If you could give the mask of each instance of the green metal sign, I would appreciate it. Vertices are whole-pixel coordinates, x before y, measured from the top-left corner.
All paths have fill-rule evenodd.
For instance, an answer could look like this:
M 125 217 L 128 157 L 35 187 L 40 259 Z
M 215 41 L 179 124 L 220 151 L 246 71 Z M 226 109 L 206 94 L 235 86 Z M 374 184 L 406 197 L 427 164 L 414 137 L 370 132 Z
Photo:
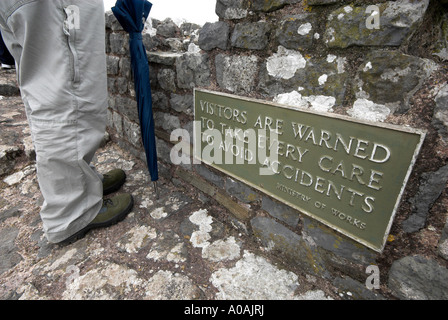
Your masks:
M 424 131 L 389 125 L 369 123 L 338 115 L 317 113 L 267 102 L 203 90 L 195 90 L 195 130 L 194 153 L 196 158 L 292 207 L 376 251 L 382 252 L 407 181 L 425 136 Z

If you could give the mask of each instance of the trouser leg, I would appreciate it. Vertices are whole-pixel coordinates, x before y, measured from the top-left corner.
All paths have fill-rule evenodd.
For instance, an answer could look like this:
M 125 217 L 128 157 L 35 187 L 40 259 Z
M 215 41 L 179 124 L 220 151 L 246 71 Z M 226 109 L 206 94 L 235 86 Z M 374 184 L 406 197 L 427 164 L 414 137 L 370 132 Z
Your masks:
M 18 80 L 30 125 L 36 152 L 37 175 L 44 202 L 40 212 L 45 233 L 50 242 L 60 242 L 87 225 L 98 213 L 102 205 L 102 186 L 101 179 L 89 165 L 104 135 L 106 123 L 107 93 L 104 10 L 102 0 L 24 0 L 20 1 L 0 0 L 0 19 L 4 39 L 17 64 Z
M 0 62 L 3 64 L 10 65 L 14 65 L 15 63 L 13 58 L 6 47 L 6 46 L 0 33 Z

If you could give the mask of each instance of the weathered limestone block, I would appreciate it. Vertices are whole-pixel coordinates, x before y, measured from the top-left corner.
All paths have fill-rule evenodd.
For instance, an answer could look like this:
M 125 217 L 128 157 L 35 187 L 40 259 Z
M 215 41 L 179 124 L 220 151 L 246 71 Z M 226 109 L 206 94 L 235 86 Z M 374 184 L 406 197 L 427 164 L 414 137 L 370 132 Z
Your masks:
M 155 52 L 148 52 L 148 60 L 150 63 L 154 63 L 159 64 L 170 66 L 174 66 L 177 58 L 181 57 L 182 55 L 181 53 L 167 52 L 162 52 L 159 51 Z
M 124 135 L 127 140 L 133 145 L 138 148 L 141 147 L 141 130 L 139 124 L 136 123 L 128 120 L 125 116 L 123 119 L 123 125 Z
M 448 219 L 447 219 L 438 245 L 438 254 L 443 258 L 446 260 L 448 260 Z
M 115 112 L 113 112 L 112 115 L 112 124 L 116 131 L 119 136 L 123 136 L 123 118 L 119 113 Z
M 0 231 L 0 255 L 3 257 L 0 260 L 0 274 L 8 270 L 18 264 L 22 259 L 21 255 L 18 253 L 18 249 L 15 244 L 15 240 L 19 232 L 19 230 L 15 228 L 6 228 L 1 230 Z
M 440 14 L 440 22 L 436 23 L 434 27 L 435 32 L 439 32 L 437 43 L 436 41 L 435 48 L 433 54 L 434 55 L 445 61 L 448 60 L 448 13 L 444 12 L 443 14 Z
M 119 67 L 121 76 L 125 77 L 131 80 L 132 76 L 132 69 L 130 56 L 125 56 L 121 58 L 119 62 Z
M 438 131 L 440 136 L 447 142 L 448 136 L 448 83 L 447 83 L 441 87 L 435 98 L 436 105 L 434 109 L 433 121 L 432 122 L 435 127 Z
M 172 52 L 180 52 L 184 50 L 184 45 L 182 41 L 180 39 L 176 38 L 167 38 L 166 41 L 167 44 L 170 48 Z
M 180 128 L 180 122 L 179 118 L 173 115 L 167 113 L 159 112 L 155 112 L 154 117 L 155 124 L 161 127 L 166 131 L 169 133 L 174 130 Z
M 334 279 L 333 284 L 337 287 L 339 292 L 342 292 L 349 295 L 350 299 L 357 300 L 385 300 L 384 297 L 373 290 L 369 290 L 366 286 L 366 284 L 357 281 L 348 276 L 344 277 L 345 278 L 338 277 Z
M 227 193 L 233 196 L 234 196 L 241 201 L 245 203 L 248 203 L 260 200 L 260 195 L 251 188 L 246 185 L 245 184 L 227 177 L 226 182 L 226 189 Z
M 366 265 L 375 264 L 376 253 L 364 246 L 360 245 L 355 241 L 340 235 L 340 234 L 312 219 L 307 217 L 303 217 L 304 224 L 302 234 L 302 236 L 311 247 L 322 249 L 332 253 L 333 257 L 329 254 L 327 254 L 327 259 L 333 259 L 332 263 L 335 264 L 339 263 L 339 268 L 350 268 L 350 266 L 344 266 L 344 262 L 336 261 L 335 258 L 340 260 L 341 258 L 357 264 Z
M 330 48 L 344 48 L 355 45 L 360 46 L 400 46 L 403 42 L 409 38 L 420 24 L 428 6 L 429 0 L 418 1 L 404 0 L 393 1 L 395 2 L 390 1 L 376 5 L 380 12 L 373 10 L 374 11 L 367 10 L 368 5 L 356 7 L 349 5 L 338 9 L 332 12 L 328 17 L 324 39 L 326 45 Z
M 20 153 L 21 152 L 19 146 L 0 145 L 0 176 L 7 174 L 13 171 L 15 163 L 16 163 L 16 158 Z
M 108 77 L 107 80 L 107 86 L 109 94 L 110 95 L 115 95 L 117 94 L 118 90 L 116 83 L 117 83 L 117 79 L 116 78 Z M 111 106 L 111 102 L 109 102 L 109 107 L 112 107 L 114 106 Z M 109 95 L 109 99 L 111 99 L 111 98 Z
M 222 189 L 224 188 L 224 179 L 207 168 L 203 165 L 199 165 L 201 166 L 195 166 L 196 170 L 197 173 L 202 176 L 202 177 L 216 186 Z
M 255 11 L 269 12 L 274 11 L 283 7 L 288 4 L 292 4 L 300 2 L 302 0 L 253 0 L 252 2 L 251 9 Z
M 334 4 L 340 2 L 344 2 L 341 0 L 308 0 L 307 3 L 308 5 L 312 6 L 323 5 Z
M 129 82 L 128 79 L 127 79 L 123 77 L 118 77 L 120 78 L 116 78 L 116 85 L 118 93 L 119 94 L 121 95 L 126 94 L 131 91 L 129 90 L 132 86 L 132 88 L 131 90 L 135 89 L 133 87 L 133 83 Z
M 268 44 L 269 40 L 269 34 L 271 30 L 271 26 L 268 22 L 258 21 L 260 22 L 248 23 L 238 23 L 235 27 L 231 37 L 231 45 L 238 48 L 254 50 L 261 50 L 266 48 Z
M 166 90 L 170 92 L 175 92 L 176 90 L 176 83 L 175 85 L 176 76 L 175 71 L 174 71 L 170 69 L 162 69 L 158 74 L 157 76 L 158 82 L 162 89 Z
M 209 58 L 207 54 L 193 53 L 187 53 L 179 57 L 176 61 L 176 65 L 177 79 L 178 87 L 184 89 L 191 89 L 195 87 L 201 87 L 208 86 L 210 81 L 210 77 L 211 73 L 209 65 Z
M 146 51 L 156 51 L 158 47 L 162 45 L 164 40 L 154 36 L 150 35 L 152 34 L 145 33 L 145 31 L 143 31 L 142 36 L 142 40 L 144 47 Z M 155 28 L 154 31 L 156 31 Z
M 199 36 L 199 47 L 204 50 L 208 51 L 217 48 L 221 49 L 226 50 L 228 46 L 228 40 L 230 31 L 230 27 L 225 21 L 219 21 L 214 23 L 206 23 L 200 31 Z
M 153 108 L 157 108 L 158 109 L 167 111 L 168 109 L 168 98 L 165 94 L 165 93 L 157 91 L 152 91 L 152 104 Z
M 334 97 L 321 95 L 301 96 L 303 95 L 296 91 L 291 92 L 277 95 L 273 101 L 278 103 L 292 107 L 297 107 L 303 109 L 309 109 L 320 112 L 334 112 L 333 107 L 337 101 Z
M 126 97 L 122 97 L 118 96 L 115 100 L 115 110 L 116 110 L 122 115 L 127 116 L 130 120 L 135 122 L 139 122 L 139 120 L 137 102 L 133 99 Z
M 202 27 L 198 24 L 189 22 L 183 22 L 179 27 L 181 32 L 181 36 L 186 37 L 191 37 L 189 38 L 195 37 Z
M 247 17 L 248 14 L 249 2 L 248 0 L 217 0 L 215 12 L 220 18 L 227 19 L 241 19 Z
M 388 285 L 394 295 L 400 299 L 411 300 L 444 300 L 448 299 L 448 269 L 440 265 L 435 261 L 419 255 L 406 257 L 394 262 L 389 272 Z
M 116 18 L 112 11 L 107 11 L 105 14 L 105 19 L 106 29 L 110 29 L 113 31 L 123 31 L 123 29 L 120 23 L 119 22 Z
M 422 175 L 419 189 L 416 195 L 409 200 L 412 205 L 412 213 L 402 224 L 404 232 L 415 232 L 421 229 L 425 226 L 427 215 L 434 203 L 439 197 L 445 188 L 448 177 L 448 165 L 447 165 L 434 172 L 424 173 Z
M 111 33 L 109 36 L 110 51 L 112 54 L 129 55 L 129 35 L 126 33 Z
M 390 115 L 391 111 L 385 105 L 377 104 L 373 102 L 366 99 L 357 99 L 354 103 L 352 108 L 347 111 L 348 114 L 354 118 L 364 120 L 375 122 L 382 122 Z
M 179 27 L 173 22 L 171 18 L 166 18 L 162 23 L 157 26 L 157 35 L 159 35 L 166 38 L 175 38 L 176 36 L 180 31 Z
M 283 19 L 280 23 L 276 30 L 275 35 L 278 44 L 288 49 L 292 49 L 296 50 L 301 49 L 311 48 L 315 39 L 315 31 L 317 22 L 314 14 L 299 14 L 301 15 L 288 16 Z
M 182 112 L 188 114 L 192 114 L 193 110 L 193 95 L 189 94 L 186 95 L 172 94 L 170 100 L 171 108 L 178 112 Z
M 110 75 L 117 75 L 119 71 L 119 57 L 107 55 L 107 74 Z
M 409 108 L 408 101 L 412 96 L 420 87 L 422 83 L 431 73 L 437 67 L 431 61 L 412 56 L 406 55 L 398 51 L 393 51 L 377 50 L 367 54 L 354 79 L 352 88 L 357 99 L 367 99 L 375 103 L 385 105 L 390 109 L 392 113 L 398 112 L 399 113 L 407 111 Z
M 316 270 L 320 269 L 320 266 L 316 266 L 317 262 L 313 258 L 307 246 L 302 237 L 272 219 L 264 217 L 254 217 L 250 222 L 255 236 L 262 242 L 263 246 L 270 250 L 281 252 L 285 259 L 291 263 L 293 263 L 301 268 L 306 272 L 317 274 Z
M 299 91 L 301 96 L 322 96 L 334 98 L 333 105 L 327 105 L 327 112 L 334 105 L 342 104 L 345 94 L 348 78 L 348 74 L 345 69 L 346 61 L 345 57 L 338 57 L 331 54 L 321 58 L 306 58 L 298 51 L 286 49 L 279 45 L 278 52 L 267 59 L 265 64 L 261 66 L 260 71 L 259 90 L 263 93 L 269 96 L 274 97 L 280 94 L 289 93 L 295 91 Z
M 236 55 L 232 56 L 228 56 L 224 54 L 220 54 L 215 57 L 216 69 L 216 75 L 217 81 L 220 87 L 235 93 L 250 93 L 255 87 L 255 80 L 257 72 L 258 58 L 254 56 L 240 56 Z
M 262 209 L 269 213 L 272 216 L 284 222 L 293 227 L 297 226 L 300 218 L 298 211 L 289 206 L 279 202 L 272 200 L 266 196 L 262 196 Z

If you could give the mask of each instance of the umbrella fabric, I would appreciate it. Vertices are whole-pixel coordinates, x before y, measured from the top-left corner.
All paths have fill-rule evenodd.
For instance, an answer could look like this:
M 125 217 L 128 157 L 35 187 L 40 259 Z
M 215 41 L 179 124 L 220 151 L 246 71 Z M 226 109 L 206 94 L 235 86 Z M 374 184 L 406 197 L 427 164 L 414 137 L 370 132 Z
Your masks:
M 149 67 L 145 48 L 142 41 L 142 33 L 144 26 L 146 20 L 152 7 L 151 3 L 145 0 L 118 0 L 112 10 L 114 15 L 125 31 L 129 33 L 130 41 L 129 40 L 132 68 L 134 79 L 135 88 L 143 145 L 145 150 L 148 168 L 152 181 L 158 181 L 158 176 L 157 155 L 155 138 L 153 112 L 152 111 L 152 101 L 149 74 Z

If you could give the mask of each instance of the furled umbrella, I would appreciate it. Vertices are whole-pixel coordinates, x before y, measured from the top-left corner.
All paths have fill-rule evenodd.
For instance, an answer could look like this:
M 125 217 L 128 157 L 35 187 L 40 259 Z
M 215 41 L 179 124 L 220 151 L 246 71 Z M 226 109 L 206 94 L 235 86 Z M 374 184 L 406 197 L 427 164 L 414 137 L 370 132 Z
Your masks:
M 151 178 L 154 184 L 155 191 L 158 197 L 157 183 L 158 177 L 157 154 L 155 138 L 151 91 L 149 76 L 149 66 L 145 48 L 142 39 L 142 33 L 144 26 L 146 20 L 152 7 L 151 3 L 145 0 L 118 0 L 112 10 L 114 15 L 125 31 L 129 33 L 129 41 L 132 67 L 138 110 L 143 145 L 145 150 L 148 168 Z

